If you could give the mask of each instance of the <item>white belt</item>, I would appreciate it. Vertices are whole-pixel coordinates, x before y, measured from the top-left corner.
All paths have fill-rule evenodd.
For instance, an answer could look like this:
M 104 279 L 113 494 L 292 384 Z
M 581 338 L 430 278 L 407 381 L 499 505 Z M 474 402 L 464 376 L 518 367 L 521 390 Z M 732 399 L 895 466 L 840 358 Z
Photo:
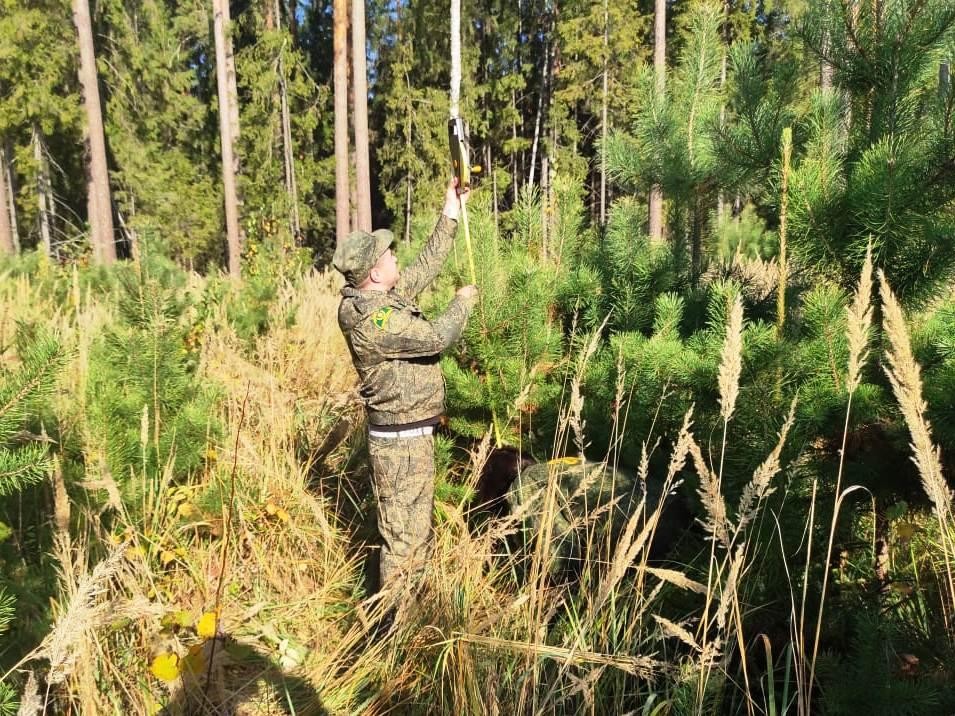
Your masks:
M 434 433 L 434 427 L 429 425 L 421 427 L 407 429 L 395 431 L 383 431 L 370 428 L 368 433 L 370 437 L 381 438 L 407 438 L 420 437 L 430 435 Z

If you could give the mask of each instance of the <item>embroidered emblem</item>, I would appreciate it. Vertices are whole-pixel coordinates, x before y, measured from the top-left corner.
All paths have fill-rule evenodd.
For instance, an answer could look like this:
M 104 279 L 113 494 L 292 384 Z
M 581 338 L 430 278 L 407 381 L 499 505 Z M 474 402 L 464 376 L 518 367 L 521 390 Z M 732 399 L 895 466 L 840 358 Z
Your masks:
M 393 311 L 393 307 L 384 307 L 375 312 L 372 317 L 372 321 L 377 328 L 383 329 L 386 325 Z

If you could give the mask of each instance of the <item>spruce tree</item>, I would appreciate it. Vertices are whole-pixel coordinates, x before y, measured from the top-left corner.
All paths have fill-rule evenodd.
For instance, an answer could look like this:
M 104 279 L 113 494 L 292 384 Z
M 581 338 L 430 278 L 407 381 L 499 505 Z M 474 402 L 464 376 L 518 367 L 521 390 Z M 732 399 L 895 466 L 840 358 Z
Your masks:
M 324 250 L 329 243 L 327 233 L 334 224 L 333 207 L 328 198 L 334 184 L 333 173 L 326 158 L 332 149 L 327 130 L 331 121 L 330 108 L 325 107 L 329 87 L 317 82 L 309 70 L 305 53 L 295 43 L 287 22 L 272 21 L 272 28 L 258 6 L 252 6 L 237 18 L 236 59 L 241 104 L 240 108 L 242 131 L 237 147 L 244 165 L 238 183 L 243 197 L 244 228 L 249 245 L 263 242 L 288 249 L 298 241 L 310 248 Z M 286 176 L 285 132 L 282 126 L 282 86 L 288 108 L 288 132 L 298 206 L 294 207 Z M 296 236 L 293 215 L 297 215 L 299 232 Z
M 107 84 L 111 89 L 107 106 L 107 125 L 115 166 L 117 210 L 122 225 L 141 251 L 160 251 L 182 262 L 202 267 L 221 258 L 221 195 L 217 169 L 212 162 L 217 150 L 216 136 L 208 130 L 213 120 L 208 103 L 213 86 L 202 58 L 211 55 L 207 13 L 195 6 L 174 6 L 155 0 L 128 2 L 108 0 L 100 5 L 109 42 L 105 44 L 103 65 L 107 68 Z
M 63 0 L 45 0 L 26 4 L 12 0 L 1 0 L 0 6 L 0 142 L 4 147 L 15 194 L 15 206 L 20 242 L 25 248 L 40 244 L 40 186 L 56 197 L 54 205 L 46 208 L 45 217 L 55 250 L 72 250 L 71 242 L 79 237 L 82 230 L 78 218 L 86 211 L 73 208 L 85 205 L 86 189 L 82 165 L 81 108 L 77 85 L 75 58 L 76 34 L 69 15 L 69 5 Z M 53 165 L 60 170 L 47 174 L 49 181 L 41 185 L 44 168 Z

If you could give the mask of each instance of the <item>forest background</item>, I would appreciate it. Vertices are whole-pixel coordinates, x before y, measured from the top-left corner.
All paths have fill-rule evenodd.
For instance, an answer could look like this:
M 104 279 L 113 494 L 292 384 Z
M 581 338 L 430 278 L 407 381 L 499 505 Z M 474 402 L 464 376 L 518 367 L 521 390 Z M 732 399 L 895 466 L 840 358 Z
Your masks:
M 401 594 L 396 627 L 385 635 L 373 627 L 382 610 L 365 579 L 374 558 L 373 513 L 354 378 L 335 318 L 340 280 L 326 267 L 337 240 L 353 228 L 392 227 L 407 261 L 432 229 L 449 173 L 450 4 L 439 2 L 83 0 L 0 1 L 0 713 L 861 713 L 951 714 L 955 708 L 955 529 L 950 482 L 955 435 L 955 143 L 953 139 L 955 10 L 946 0 L 465 1 L 462 11 L 462 109 L 481 171 L 469 205 L 471 248 L 459 245 L 424 308 L 436 312 L 476 261 L 481 300 L 461 345 L 443 359 L 450 416 L 439 437 L 435 546 L 421 594 Z M 477 505 L 502 458 L 548 465 L 507 492 L 508 510 Z

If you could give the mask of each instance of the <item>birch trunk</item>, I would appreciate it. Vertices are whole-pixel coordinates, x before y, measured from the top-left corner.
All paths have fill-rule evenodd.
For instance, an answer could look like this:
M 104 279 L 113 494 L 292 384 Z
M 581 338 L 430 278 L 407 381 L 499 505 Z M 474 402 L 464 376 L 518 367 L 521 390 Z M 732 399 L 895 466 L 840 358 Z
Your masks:
M 7 200 L 8 192 L 7 183 L 6 162 L 5 153 L 0 145 L 0 254 L 12 255 L 16 252 Z
M 288 194 L 290 203 L 290 226 L 294 241 L 298 244 L 301 232 L 297 188 L 297 184 L 287 87 L 283 56 L 280 52 L 278 64 L 281 117 L 286 190 Z M 275 0 L 274 9 L 275 25 L 277 29 L 281 29 L 281 14 L 279 4 L 279 0 Z
M 4 174 L 7 193 L 0 200 L 6 202 L 8 206 L 8 214 L 11 227 L 11 235 L 15 251 L 19 253 L 20 249 L 17 214 L 15 198 L 17 190 L 15 177 L 12 170 L 12 161 L 13 153 L 8 144 L 0 147 L 4 157 L 0 163 L 0 169 Z
M 39 227 L 42 246 L 46 255 L 52 259 L 51 214 L 53 202 L 49 173 L 49 168 L 44 143 L 38 127 L 34 126 L 33 141 L 34 158 L 37 163 L 37 190 Z M 88 181 L 88 203 L 95 200 L 95 194 Z M 95 212 L 95 206 L 90 205 L 90 210 Z
M 535 120 L 535 124 L 534 135 L 532 143 L 530 166 L 528 177 L 527 186 L 532 187 L 534 183 L 538 149 L 540 139 L 545 93 L 546 95 L 548 84 L 548 76 L 550 69 L 550 46 L 549 42 L 545 50 L 545 55 L 541 88 L 538 98 L 538 102 Z

